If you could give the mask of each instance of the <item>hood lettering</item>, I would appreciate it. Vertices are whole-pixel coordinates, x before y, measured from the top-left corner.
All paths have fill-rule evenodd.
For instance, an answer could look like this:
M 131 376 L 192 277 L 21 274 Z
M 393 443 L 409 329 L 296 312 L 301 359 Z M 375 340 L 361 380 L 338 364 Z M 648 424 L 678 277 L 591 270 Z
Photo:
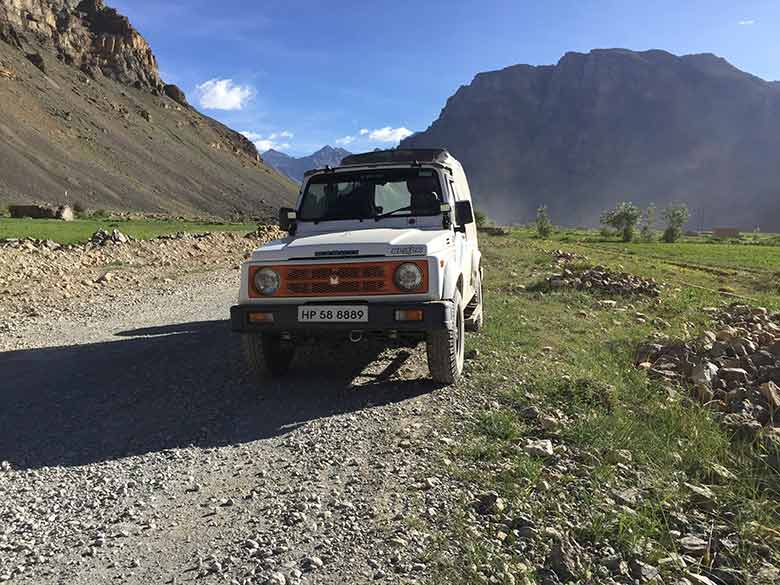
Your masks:
M 359 255 L 359 250 L 328 250 L 326 251 L 315 251 L 315 257 L 336 257 L 355 256 Z

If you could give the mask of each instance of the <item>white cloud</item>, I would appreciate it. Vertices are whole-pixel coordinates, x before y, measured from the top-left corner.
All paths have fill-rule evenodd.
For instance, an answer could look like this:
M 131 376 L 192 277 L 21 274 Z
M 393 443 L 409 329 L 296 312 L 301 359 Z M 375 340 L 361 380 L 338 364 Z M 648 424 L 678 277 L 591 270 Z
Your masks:
M 738 22 L 739 25 L 744 26 L 748 26 L 756 24 L 756 21 L 753 19 L 745 19 L 747 20 L 742 20 Z
M 290 143 L 277 143 L 271 140 L 267 139 L 262 139 L 254 142 L 254 143 L 259 152 L 262 153 L 271 149 L 279 151 L 285 150 L 290 148 Z
M 393 143 L 398 142 L 414 133 L 412 131 L 404 127 L 393 128 L 389 126 L 369 131 L 363 128 L 360 132 L 361 135 L 368 135 L 369 140 L 376 142 Z
M 232 79 L 212 79 L 197 86 L 196 91 L 199 101 L 200 106 L 205 109 L 228 110 L 242 110 L 247 104 L 255 95 L 255 89 L 250 86 L 243 86 L 234 83 Z
M 280 137 L 290 139 L 295 135 L 291 132 L 285 130 L 280 132 L 274 132 L 267 136 L 251 131 L 243 131 L 240 133 L 253 142 L 260 153 L 273 149 L 276 150 L 285 150 L 290 148 L 291 144 L 288 142 L 279 142 Z
M 371 130 L 362 127 L 355 135 L 348 135 L 335 140 L 336 145 L 346 146 L 351 144 L 358 140 L 383 143 L 397 143 L 414 133 L 407 128 L 403 127 L 395 128 L 388 126 L 382 128 Z
M 274 140 L 280 138 L 290 138 L 290 139 L 294 137 L 294 135 L 291 131 L 284 130 L 284 131 L 272 133 L 268 138 L 271 140 Z

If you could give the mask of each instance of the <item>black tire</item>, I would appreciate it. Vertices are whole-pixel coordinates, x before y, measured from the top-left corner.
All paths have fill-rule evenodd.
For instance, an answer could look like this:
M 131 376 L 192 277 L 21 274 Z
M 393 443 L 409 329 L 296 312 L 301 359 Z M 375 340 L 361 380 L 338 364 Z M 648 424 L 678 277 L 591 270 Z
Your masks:
M 482 282 L 482 272 L 480 268 L 477 274 L 477 282 L 475 288 L 475 295 L 470 304 L 473 305 L 472 311 L 472 315 L 466 322 L 466 332 L 478 332 L 483 328 L 484 322 L 484 304 Z
M 282 376 L 288 372 L 295 353 L 295 345 L 291 342 L 282 340 L 280 336 L 271 334 L 244 334 L 242 339 L 246 361 L 250 368 L 260 379 L 268 376 L 277 377 Z
M 455 327 L 451 330 L 434 331 L 427 335 L 427 359 L 431 377 L 435 382 L 448 385 L 455 384 L 460 380 L 463 370 L 465 349 L 464 345 L 465 337 L 464 310 L 460 293 L 456 292 L 454 300 L 456 317 Z

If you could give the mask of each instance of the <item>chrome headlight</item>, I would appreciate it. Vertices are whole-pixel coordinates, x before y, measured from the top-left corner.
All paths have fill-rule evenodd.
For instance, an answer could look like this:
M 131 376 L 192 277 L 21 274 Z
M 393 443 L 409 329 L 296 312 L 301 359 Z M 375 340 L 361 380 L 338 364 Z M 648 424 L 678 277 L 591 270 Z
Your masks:
M 421 269 L 416 264 L 410 263 L 404 263 L 399 265 L 395 272 L 394 279 L 395 283 L 400 289 L 408 291 L 419 289 L 423 282 L 423 274 Z
M 255 272 L 253 282 L 255 290 L 260 294 L 267 296 L 275 294 L 278 290 L 280 286 L 280 276 L 276 271 L 270 268 L 263 268 Z

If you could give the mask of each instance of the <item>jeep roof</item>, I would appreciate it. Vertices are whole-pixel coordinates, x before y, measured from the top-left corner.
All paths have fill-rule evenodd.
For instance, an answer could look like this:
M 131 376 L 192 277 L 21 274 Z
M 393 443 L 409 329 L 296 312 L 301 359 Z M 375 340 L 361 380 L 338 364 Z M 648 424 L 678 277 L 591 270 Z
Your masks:
M 380 150 L 359 154 L 352 154 L 343 158 L 338 168 L 360 166 L 379 166 L 391 164 L 408 164 L 412 163 L 445 164 L 455 160 L 446 149 L 438 148 L 432 149 L 402 149 Z M 305 171 L 304 178 L 312 175 L 330 169 L 326 167 Z

